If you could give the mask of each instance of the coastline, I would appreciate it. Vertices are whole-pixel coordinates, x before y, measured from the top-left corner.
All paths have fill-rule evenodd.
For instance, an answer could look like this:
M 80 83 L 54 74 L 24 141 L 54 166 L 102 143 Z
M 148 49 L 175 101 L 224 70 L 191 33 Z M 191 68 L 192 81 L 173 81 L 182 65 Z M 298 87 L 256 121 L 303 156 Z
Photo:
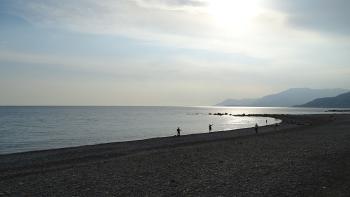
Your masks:
M 111 150 L 110 152 L 114 154 L 123 155 L 139 151 L 168 147 L 183 146 L 194 143 L 202 143 L 233 138 L 253 135 L 255 134 L 254 127 L 248 127 L 250 128 L 245 128 L 210 132 L 189 134 L 182 135 L 179 137 L 175 135 L 171 136 L 150 138 L 137 140 L 116 142 L 111 142 L 87 145 L 76 146 L 41 150 L 37 150 L 13 153 L 0 154 L 0 170 L 2 165 L 7 163 L 7 160 L 13 160 L 13 164 L 19 162 L 18 158 L 22 160 L 27 158 L 36 157 L 34 158 L 47 157 L 61 155 L 68 154 L 72 156 L 72 159 L 80 158 L 81 159 L 85 159 L 89 157 L 95 157 L 101 153 L 106 153 L 106 151 Z M 291 124 L 291 120 L 290 116 L 296 116 L 294 115 L 270 114 L 247 114 L 248 117 L 268 117 L 282 120 L 278 127 L 274 125 L 265 125 L 259 127 L 259 134 L 292 128 L 298 126 L 296 123 Z M 301 124 L 299 126 L 304 124 L 309 121 L 301 120 Z M 93 153 L 89 151 L 93 149 Z M 292 118 L 293 121 L 296 118 Z
M 231 160 L 233 157 L 239 159 L 242 155 L 237 156 L 233 152 L 231 158 L 221 155 L 230 146 L 234 146 L 238 150 L 246 148 L 246 144 L 276 138 L 283 142 L 296 143 L 290 139 L 301 137 L 300 133 L 304 131 L 316 132 L 319 128 L 326 128 L 331 129 L 341 123 L 346 129 L 350 128 L 348 120 L 350 115 L 338 115 L 265 115 L 283 120 L 279 127 L 271 126 L 259 127 L 259 134 L 255 135 L 254 129 L 250 128 L 227 131 L 186 135 L 178 137 L 167 137 L 125 142 L 120 142 L 67 148 L 0 155 L 0 193 L 7 195 L 18 195 L 22 192 L 34 195 L 56 193 L 60 189 L 70 187 L 68 183 L 72 181 L 79 185 L 83 184 L 84 174 L 77 174 L 73 181 L 68 171 L 79 171 L 80 166 L 89 174 L 93 174 L 88 180 L 97 179 L 110 173 L 114 175 L 126 175 L 117 179 L 123 182 L 126 188 L 114 187 L 106 189 L 109 193 L 104 195 L 113 194 L 130 195 L 134 196 L 138 194 L 149 195 L 167 195 L 169 191 L 177 194 L 190 195 L 202 194 L 207 190 L 196 185 L 196 181 L 201 183 L 201 178 L 194 179 L 182 178 L 183 184 L 179 183 L 176 178 L 168 178 L 178 176 L 166 167 L 175 162 L 181 161 L 190 165 L 183 165 L 184 172 L 176 172 L 180 174 L 199 170 L 192 163 L 202 159 L 211 160 L 217 155 L 208 155 L 206 147 L 216 147 L 212 151 L 216 152 L 221 157 L 218 164 L 233 164 Z M 141 181 L 134 177 L 136 173 L 146 173 L 143 177 L 146 181 L 148 176 L 158 183 L 167 182 L 167 186 L 161 185 L 157 191 L 151 186 L 142 189 L 142 185 L 138 190 L 131 189 L 132 185 Z M 160 172 L 169 171 L 167 176 L 157 176 L 157 172 L 149 173 L 149 163 L 155 165 Z M 70 196 L 75 193 L 85 195 L 83 188 L 73 189 L 60 194 L 64 196 Z M 101 188 L 89 183 L 90 193 L 97 195 L 101 192 Z M 51 181 L 52 178 L 65 177 L 68 181 L 67 183 Z M 40 184 L 36 186 L 28 182 L 38 175 Z M 220 189 L 216 192 L 210 194 L 227 194 L 226 189 L 232 185 Z M 128 173 L 119 172 L 120 168 L 124 168 L 128 167 Z M 232 168 L 244 172 L 243 166 L 237 166 Z M 231 175 L 230 174 L 218 176 L 218 180 L 212 180 L 216 183 L 219 179 Z M 113 171 L 108 170 L 99 172 L 100 167 L 104 169 L 110 167 Z M 252 149 L 259 147 L 264 149 L 263 145 L 255 144 Z M 195 185 L 187 191 L 185 187 L 189 184 Z M 107 185 L 111 186 L 110 180 L 102 180 Z M 176 188 L 168 189 L 169 185 L 176 184 Z M 277 138 L 282 135 L 286 135 L 289 139 Z M 266 157 L 273 156 L 273 153 L 266 152 Z M 211 174 L 210 169 L 202 168 L 209 171 L 202 176 Z M 255 154 L 252 150 L 245 150 L 246 153 Z M 238 190 L 232 189 L 233 192 L 240 196 Z M 188 158 L 183 158 L 184 153 L 189 153 Z M 241 164 L 255 164 L 251 161 L 247 162 Z M 193 194 L 193 187 L 199 190 Z M 138 166 L 134 163 L 134 159 L 138 160 Z M 171 166 L 177 170 L 181 166 Z M 279 149 L 276 153 L 284 155 Z M 264 171 L 267 164 L 259 170 Z M 271 144 L 278 143 L 271 140 Z M 277 144 L 277 147 L 286 144 Z M 165 157 L 159 156 L 165 153 Z M 253 186 L 250 182 L 246 184 Z M 120 162 L 124 162 L 124 166 Z

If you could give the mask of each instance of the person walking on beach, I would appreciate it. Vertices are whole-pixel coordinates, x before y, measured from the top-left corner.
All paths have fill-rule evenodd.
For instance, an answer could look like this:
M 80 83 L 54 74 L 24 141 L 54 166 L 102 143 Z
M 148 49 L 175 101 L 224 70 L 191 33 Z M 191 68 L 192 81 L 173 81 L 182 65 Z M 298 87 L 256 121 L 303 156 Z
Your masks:
M 258 124 L 256 122 L 255 127 L 255 132 L 257 135 L 258 131 Z
M 213 124 L 209 124 L 209 134 L 212 130 L 212 128 Z
M 181 130 L 179 126 L 177 129 L 177 136 L 178 136 L 182 135 L 180 134 Z

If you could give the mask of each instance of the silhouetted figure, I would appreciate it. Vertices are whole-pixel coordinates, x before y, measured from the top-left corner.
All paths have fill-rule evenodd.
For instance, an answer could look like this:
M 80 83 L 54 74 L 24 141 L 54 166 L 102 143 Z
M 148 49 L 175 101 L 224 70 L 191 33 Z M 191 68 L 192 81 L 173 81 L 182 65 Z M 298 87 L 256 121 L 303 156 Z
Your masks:
M 256 122 L 255 127 L 255 132 L 257 135 L 258 131 L 258 124 Z
M 214 125 L 210 124 L 209 125 L 209 132 L 213 131 L 212 130 L 212 126 Z
M 268 120 L 266 120 L 266 126 L 268 124 Z
M 178 136 L 182 135 L 180 134 L 181 130 L 179 126 L 177 129 L 177 136 Z

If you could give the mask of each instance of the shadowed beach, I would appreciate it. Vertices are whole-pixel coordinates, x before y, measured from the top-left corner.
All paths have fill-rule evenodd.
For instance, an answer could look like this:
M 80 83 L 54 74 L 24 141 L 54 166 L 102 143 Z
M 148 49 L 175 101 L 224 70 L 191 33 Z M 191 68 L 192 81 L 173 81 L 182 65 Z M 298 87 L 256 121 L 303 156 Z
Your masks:
M 0 156 L 0 196 L 347 196 L 350 192 L 350 119 L 350 115 L 268 115 L 283 120 L 280 126 L 272 126 L 260 127 L 257 136 L 253 128 L 228 131 L 198 134 L 176 137 L 157 138 L 145 140 L 104 144 L 60 149 L 3 155 Z

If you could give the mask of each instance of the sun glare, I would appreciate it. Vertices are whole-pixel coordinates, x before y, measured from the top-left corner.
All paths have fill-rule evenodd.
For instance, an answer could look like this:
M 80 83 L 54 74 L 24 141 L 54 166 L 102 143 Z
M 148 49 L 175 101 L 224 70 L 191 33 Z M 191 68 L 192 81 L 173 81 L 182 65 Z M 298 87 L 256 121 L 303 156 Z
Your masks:
M 248 23 L 252 21 L 252 19 L 258 15 L 259 11 L 259 7 L 258 0 L 214 0 L 209 2 L 208 3 L 208 12 L 209 14 L 214 20 L 218 25 L 229 26 L 247 25 Z

